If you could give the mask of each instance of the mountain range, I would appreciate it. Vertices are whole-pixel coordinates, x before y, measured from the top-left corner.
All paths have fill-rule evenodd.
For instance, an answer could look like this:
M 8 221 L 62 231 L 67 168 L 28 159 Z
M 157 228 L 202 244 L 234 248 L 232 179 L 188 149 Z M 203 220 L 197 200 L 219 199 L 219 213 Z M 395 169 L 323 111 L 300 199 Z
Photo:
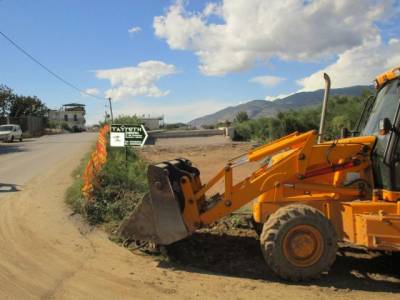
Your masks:
M 230 106 L 211 114 L 194 119 L 187 123 L 194 127 L 200 127 L 204 125 L 210 125 L 226 121 L 233 121 L 238 112 L 245 111 L 248 115 L 250 119 L 261 117 L 269 117 L 274 116 L 279 112 L 320 104 L 322 101 L 324 91 L 323 89 L 310 92 L 299 92 L 283 98 L 272 101 L 262 100 L 254 100 L 235 106 Z M 354 86 L 343 88 L 331 89 L 330 94 L 332 96 L 359 96 L 366 90 L 373 90 L 373 86 Z

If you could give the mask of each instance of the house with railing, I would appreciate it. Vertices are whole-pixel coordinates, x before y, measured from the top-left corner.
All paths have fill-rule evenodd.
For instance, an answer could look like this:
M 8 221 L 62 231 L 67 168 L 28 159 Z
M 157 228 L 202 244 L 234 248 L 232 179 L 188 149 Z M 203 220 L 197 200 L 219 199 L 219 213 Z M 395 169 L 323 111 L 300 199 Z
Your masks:
M 80 131 L 86 129 L 86 124 L 85 115 L 86 113 L 84 104 L 74 103 L 68 103 L 70 104 L 65 104 L 58 110 L 49 110 L 48 117 L 49 121 L 56 123 L 61 127 L 63 123 L 68 125 L 68 127 L 76 131 Z

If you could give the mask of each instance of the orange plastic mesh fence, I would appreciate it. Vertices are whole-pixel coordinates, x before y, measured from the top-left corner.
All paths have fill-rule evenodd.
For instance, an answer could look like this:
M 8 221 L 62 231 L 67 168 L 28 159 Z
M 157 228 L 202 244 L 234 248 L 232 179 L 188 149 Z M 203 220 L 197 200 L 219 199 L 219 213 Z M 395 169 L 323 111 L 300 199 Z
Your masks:
M 91 199 L 91 195 L 95 183 L 96 175 L 102 168 L 105 163 L 106 163 L 107 159 L 107 134 L 109 131 L 109 125 L 107 124 L 100 129 L 96 146 L 96 148 L 91 155 L 90 158 L 82 175 L 83 181 L 83 186 L 81 191 L 84 198 L 88 201 Z

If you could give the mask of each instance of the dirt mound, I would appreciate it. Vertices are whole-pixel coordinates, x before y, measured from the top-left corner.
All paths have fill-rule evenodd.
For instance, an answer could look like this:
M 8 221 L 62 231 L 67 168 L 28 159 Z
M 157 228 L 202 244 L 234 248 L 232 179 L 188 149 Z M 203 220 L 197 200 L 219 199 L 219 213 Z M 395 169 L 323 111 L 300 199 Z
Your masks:
M 261 259 L 261 255 L 258 244 L 258 241 L 247 232 L 239 232 L 235 235 L 227 233 L 218 234 L 207 232 L 198 232 L 186 240 L 181 241 L 167 248 L 169 258 L 173 261 L 183 266 L 188 266 L 223 274 L 242 277 L 253 278 L 266 278 L 265 265 Z
M 175 243 L 167 247 L 168 258 L 172 261 L 183 266 L 188 266 L 218 273 L 222 273 L 227 275 L 259 279 L 264 278 L 271 277 L 267 271 L 262 256 L 257 235 L 254 230 L 248 227 L 244 217 L 242 222 L 238 224 L 236 219 L 225 219 L 219 222 L 209 229 L 202 229 L 186 239 Z

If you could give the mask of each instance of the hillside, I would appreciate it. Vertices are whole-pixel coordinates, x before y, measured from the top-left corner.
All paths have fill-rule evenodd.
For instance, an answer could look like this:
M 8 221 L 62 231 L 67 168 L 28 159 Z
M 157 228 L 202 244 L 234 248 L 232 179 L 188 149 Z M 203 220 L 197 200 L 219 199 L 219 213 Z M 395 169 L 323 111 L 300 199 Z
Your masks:
M 299 92 L 284 98 L 273 101 L 259 100 L 254 100 L 235 106 L 231 106 L 211 114 L 197 118 L 189 122 L 190 126 L 198 127 L 205 125 L 215 124 L 227 120 L 232 121 L 238 112 L 242 111 L 246 111 L 250 119 L 252 119 L 264 116 L 273 116 L 280 112 L 286 111 L 292 109 L 296 109 L 321 103 L 322 101 L 324 91 L 322 89 L 311 92 Z M 331 91 L 331 96 L 358 96 L 362 94 L 365 89 L 372 89 L 372 86 L 354 86 L 345 88 L 333 89 Z

